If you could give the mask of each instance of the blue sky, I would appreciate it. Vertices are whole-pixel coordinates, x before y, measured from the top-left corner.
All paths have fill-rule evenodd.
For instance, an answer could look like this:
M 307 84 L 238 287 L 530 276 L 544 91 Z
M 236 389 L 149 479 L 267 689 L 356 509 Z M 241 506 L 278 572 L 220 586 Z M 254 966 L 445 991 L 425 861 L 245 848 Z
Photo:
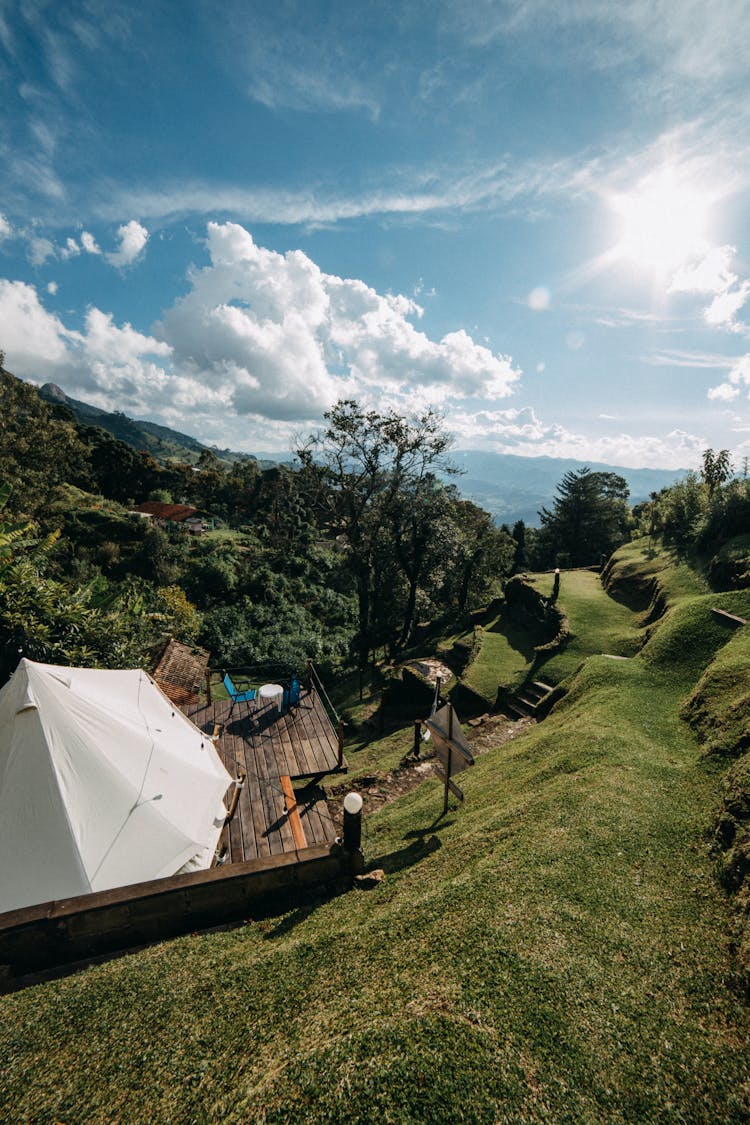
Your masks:
M 449 2 L 155 2 L 0 0 L 0 342 L 9 370 L 36 382 L 53 381 L 74 397 L 174 426 L 222 448 L 281 451 L 319 425 L 324 411 L 341 396 L 378 409 L 440 409 L 459 447 L 562 456 L 633 466 L 692 467 L 705 447 L 732 448 L 737 466 L 750 452 L 750 77 L 750 0 L 540 0 Z

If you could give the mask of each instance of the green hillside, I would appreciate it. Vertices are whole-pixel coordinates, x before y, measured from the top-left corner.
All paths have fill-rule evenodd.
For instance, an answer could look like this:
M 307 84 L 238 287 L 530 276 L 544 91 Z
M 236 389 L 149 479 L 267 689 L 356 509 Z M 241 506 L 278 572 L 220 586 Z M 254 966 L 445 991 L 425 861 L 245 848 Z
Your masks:
M 213 452 L 226 464 L 245 459 L 249 455 L 236 453 L 229 450 L 220 451 L 208 446 L 191 436 L 153 422 L 133 419 L 121 411 L 109 412 L 85 402 L 69 397 L 55 384 L 48 383 L 39 388 L 40 398 L 54 406 L 62 406 L 70 410 L 78 422 L 86 426 L 94 426 L 105 430 L 121 441 L 125 442 L 137 450 L 148 453 L 160 461 L 178 460 L 190 464 L 196 462 L 202 452 Z M 263 464 L 273 464 L 272 460 Z
M 662 556 L 659 585 L 667 616 L 654 624 L 644 652 L 626 661 L 591 655 L 565 684 L 570 689 L 543 723 L 483 754 L 462 778 L 466 804 L 440 820 L 441 786 L 431 780 L 365 819 L 364 851 L 368 867 L 386 871 L 376 889 L 308 899 L 285 913 L 255 917 L 232 931 L 190 935 L 0 999 L 0 1032 L 4 1046 L 0 1101 L 13 1121 L 330 1122 L 740 1122 L 750 1115 L 749 1011 L 741 996 L 742 972 L 731 945 L 734 919 L 711 852 L 711 831 L 722 797 L 723 761 L 707 755 L 685 716 L 694 705 L 714 732 L 729 698 L 725 654 L 745 634 L 714 622 L 701 580 L 691 589 Z M 594 579 L 563 577 L 560 600 L 577 636 L 579 665 L 590 650 L 633 649 L 644 610 L 624 607 L 624 593 L 650 581 L 656 554 L 645 544 L 617 555 L 608 576 L 621 601 L 611 603 Z M 734 613 L 749 608 L 745 592 L 720 597 Z M 750 690 L 750 660 L 740 670 Z

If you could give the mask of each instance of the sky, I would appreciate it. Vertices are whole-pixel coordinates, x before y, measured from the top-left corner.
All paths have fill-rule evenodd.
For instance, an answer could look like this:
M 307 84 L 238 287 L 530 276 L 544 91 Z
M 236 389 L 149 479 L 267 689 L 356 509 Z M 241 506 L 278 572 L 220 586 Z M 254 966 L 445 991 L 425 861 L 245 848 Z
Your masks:
M 631 467 L 697 468 L 704 448 L 730 449 L 738 469 L 750 452 L 750 0 L 378 0 L 220 0 L 0 0 L 0 345 L 7 369 L 35 383 L 55 382 L 74 398 L 166 424 L 216 446 L 254 453 L 288 450 L 321 426 L 325 410 L 344 397 L 369 409 L 415 415 L 430 407 L 441 414 L 457 448 L 564 457 Z

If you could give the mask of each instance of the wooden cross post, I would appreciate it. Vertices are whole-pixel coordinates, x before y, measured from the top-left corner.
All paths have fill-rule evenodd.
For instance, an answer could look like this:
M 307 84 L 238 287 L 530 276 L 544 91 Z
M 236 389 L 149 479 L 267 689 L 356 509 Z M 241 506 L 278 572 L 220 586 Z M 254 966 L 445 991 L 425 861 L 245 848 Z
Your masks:
M 445 767 L 444 804 L 443 811 L 443 815 L 447 815 L 448 807 L 449 789 L 450 781 L 452 758 L 452 753 L 451 744 L 453 736 L 453 707 L 449 705 L 448 740 L 448 748 L 447 759 Z

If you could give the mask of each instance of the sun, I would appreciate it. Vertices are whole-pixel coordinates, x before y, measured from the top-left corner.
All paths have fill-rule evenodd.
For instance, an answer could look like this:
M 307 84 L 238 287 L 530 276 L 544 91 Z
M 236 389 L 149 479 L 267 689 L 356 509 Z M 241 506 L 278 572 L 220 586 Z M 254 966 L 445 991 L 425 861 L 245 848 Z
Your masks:
M 611 196 L 609 201 L 618 221 L 618 240 L 612 251 L 612 258 L 628 260 L 660 274 L 668 274 L 706 250 L 708 221 L 713 200 L 708 193 L 678 174 L 675 169 L 667 167 L 646 176 L 631 191 Z

